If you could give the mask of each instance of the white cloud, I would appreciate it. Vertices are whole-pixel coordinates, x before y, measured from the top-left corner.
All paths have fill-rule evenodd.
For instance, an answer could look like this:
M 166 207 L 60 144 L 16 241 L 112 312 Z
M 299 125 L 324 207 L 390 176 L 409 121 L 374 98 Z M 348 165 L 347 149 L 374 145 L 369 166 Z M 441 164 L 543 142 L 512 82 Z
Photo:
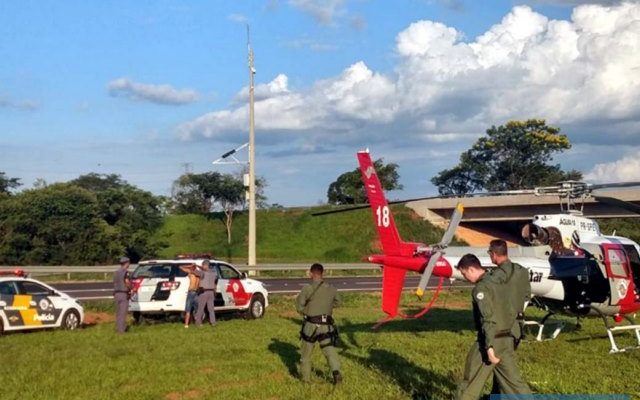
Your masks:
M 603 163 L 595 165 L 592 170 L 585 174 L 585 179 L 589 181 L 598 182 L 615 182 L 640 181 L 640 159 L 634 156 L 628 156 L 616 161 L 608 163 Z
M 289 0 L 289 4 L 305 13 L 309 14 L 321 24 L 325 25 L 329 25 L 333 24 L 336 17 L 343 12 L 342 7 L 346 0 Z
M 39 108 L 39 104 L 37 102 L 30 100 L 17 101 L 7 98 L 0 97 L 0 108 L 11 108 L 19 110 L 33 111 Z
M 199 97 L 196 91 L 189 89 L 178 90 L 166 84 L 157 85 L 140 83 L 132 81 L 126 78 L 120 78 L 110 81 L 107 87 L 110 95 L 114 97 L 123 97 L 135 100 L 142 100 L 165 105 L 179 105 L 191 103 L 197 101 Z
M 617 6 L 583 5 L 575 8 L 570 21 L 551 20 L 526 6 L 516 6 L 499 22 L 473 40 L 465 40 L 464 34 L 439 22 L 416 21 L 396 35 L 396 67 L 392 74 L 382 74 L 370 69 L 364 61 L 355 61 L 338 75 L 321 80 L 304 89 L 290 88 L 286 74 L 280 74 L 270 82 L 256 86 L 256 129 L 275 134 L 294 134 L 310 142 L 331 144 L 384 142 L 396 146 L 411 146 L 428 140 L 433 151 L 452 150 L 452 145 L 465 149 L 491 125 L 500 125 L 511 119 L 544 118 L 551 124 L 563 128 L 574 143 L 640 143 L 640 4 L 624 3 Z M 199 136 L 213 137 L 247 131 L 247 111 L 245 103 L 248 92 L 246 87 L 239 92 L 233 107 L 204 115 L 179 126 L 180 137 L 187 139 Z
M 242 24 L 247 24 L 249 20 L 248 19 L 247 17 L 241 14 L 232 14 L 228 16 L 227 19 L 232 22 Z

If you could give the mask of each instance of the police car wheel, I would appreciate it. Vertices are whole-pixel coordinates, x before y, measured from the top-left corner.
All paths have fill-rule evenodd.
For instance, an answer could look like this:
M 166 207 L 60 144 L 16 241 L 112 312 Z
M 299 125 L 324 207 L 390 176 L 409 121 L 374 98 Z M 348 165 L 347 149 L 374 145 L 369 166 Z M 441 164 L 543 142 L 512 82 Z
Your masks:
M 247 309 L 246 317 L 250 319 L 256 319 L 260 318 L 264 315 L 265 309 L 265 302 L 264 298 L 262 294 L 253 294 L 250 305 L 248 311 Z
M 73 310 L 70 310 L 65 313 L 63 317 L 62 324 L 63 329 L 69 330 L 73 330 L 77 329 L 80 325 L 80 317 L 77 311 Z

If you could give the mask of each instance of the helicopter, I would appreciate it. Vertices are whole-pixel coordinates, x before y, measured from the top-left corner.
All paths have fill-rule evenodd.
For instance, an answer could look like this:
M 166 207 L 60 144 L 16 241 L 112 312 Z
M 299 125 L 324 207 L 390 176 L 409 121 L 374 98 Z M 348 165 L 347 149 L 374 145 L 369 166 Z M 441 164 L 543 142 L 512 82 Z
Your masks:
M 536 341 L 556 339 L 565 324 L 557 322 L 552 323 L 550 317 L 558 313 L 580 318 L 590 316 L 600 317 L 604 323 L 611 346 L 610 354 L 640 347 L 640 327 L 630 316 L 640 310 L 640 246 L 628 238 L 602 235 L 597 222 L 584 216 L 575 203 L 590 196 L 600 201 L 620 205 L 622 200 L 594 194 L 596 190 L 612 187 L 639 186 L 640 182 L 593 185 L 575 181 L 566 181 L 558 185 L 525 190 L 479 193 L 474 195 L 502 195 L 532 193 L 538 195 L 558 195 L 562 201 L 562 213 L 536 216 L 522 228 L 522 237 L 530 246 L 509 247 L 510 259 L 529 269 L 532 297 L 527 305 L 534 305 L 548 311 L 541 321 L 525 320 L 525 326 L 537 328 Z M 394 318 L 418 318 L 428 312 L 440 293 L 444 279 L 463 280 L 462 274 L 455 267 L 463 254 L 472 253 L 479 258 L 483 267 L 494 268 L 485 248 L 449 246 L 463 215 L 464 206 L 458 202 L 440 242 L 432 245 L 403 241 L 400 237 L 389 205 L 406 201 L 387 202 L 368 150 L 357 152 L 361 175 L 369 204 L 358 208 L 370 207 L 382 249 L 382 254 L 369 255 L 366 261 L 382 266 L 382 311 L 388 315 L 372 327 L 377 328 Z M 422 275 L 416 291 L 417 297 L 422 300 L 431 276 L 439 277 L 439 281 L 431 300 L 422 310 L 412 316 L 399 312 L 399 302 L 408 270 Z M 619 331 L 634 331 L 638 345 L 621 348 L 616 344 L 614 334 Z M 547 325 L 552 325 L 553 333 L 547 337 L 542 336 Z M 630 203 L 626 206 L 637 212 L 640 207 Z M 344 209 L 316 213 L 316 215 L 344 211 Z

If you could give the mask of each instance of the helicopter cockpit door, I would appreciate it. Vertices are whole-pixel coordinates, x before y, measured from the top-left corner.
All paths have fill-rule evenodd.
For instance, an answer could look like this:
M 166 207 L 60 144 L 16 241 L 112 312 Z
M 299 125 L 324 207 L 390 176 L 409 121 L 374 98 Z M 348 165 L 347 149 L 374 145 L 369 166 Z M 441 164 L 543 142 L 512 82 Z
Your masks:
M 610 301 L 610 305 L 615 306 L 620 304 L 620 301 L 625 299 L 633 290 L 633 283 L 631 278 L 629 261 L 626 253 L 622 245 L 616 244 L 608 243 L 602 245 L 607 276 L 609 281 L 611 292 Z

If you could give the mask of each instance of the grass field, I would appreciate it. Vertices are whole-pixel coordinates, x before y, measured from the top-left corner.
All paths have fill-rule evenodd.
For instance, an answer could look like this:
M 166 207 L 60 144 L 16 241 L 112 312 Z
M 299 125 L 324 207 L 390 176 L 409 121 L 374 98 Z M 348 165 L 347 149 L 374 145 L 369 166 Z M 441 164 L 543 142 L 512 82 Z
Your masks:
M 375 229 L 369 209 L 365 209 L 313 218 L 311 214 L 321 208 L 308 208 L 304 209 L 257 210 L 257 258 L 259 263 L 300 262 L 360 262 L 363 256 L 379 251 Z M 171 258 L 180 253 L 211 253 L 214 257 L 238 264 L 246 263 L 247 251 L 247 214 L 235 213 L 232 231 L 232 243 L 228 245 L 224 224 L 219 214 L 212 214 L 208 216 L 196 215 L 170 215 L 166 217 L 163 226 L 154 236 L 154 240 L 162 243 L 167 246 L 161 250 L 159 256 Z M 394 206 L 393 210 L 400 234 L 407 240 L 418 241 L 425 243 L 437 243 L 444 232 L 418 217 L 412 210 L 403 206 Z
M 329 373 L 319 350 L 314 353 L 314 376 L 311 384 L 302 384 L 296 377 L 299 318 L 293 310 L 293 297 L 272 296 L 272 304 L 263 320 L 250 321 L 231 316 L 223 317 L 215 327 L 185 328 L 178 322 L 165 322 L 132 327 L 125 336 L 114 335 L 111 303 L 93 303 L 87 306 L 93 320 L 97 316 L 106 321 L 73 332 L 55 331 L 11 334 L 0 337 L 0 398 L 5 399 L 363 399 L 450 399 L 461 376 L 465 354 L 474 339 L 467 292 L 462 289 L 443 293 L 432 311 L 421 320 L 400 320 L 389 323 L 376 333 L 370 330 L 372 323 L 381 316 L 378 294 L 348 294 L 344 296 L 344 305 L 335 312 L 341 330 L 344 383 L 335 389 L 329 382 Z M 640 351 L 608 355 L 609 345 L 599 320 L 587 320 L 580 331 L 567 331 L 557 340 L 543 343 L 527 342 L 519 349 L 521 370 L 528 383 L 537 393 L 630 393 L 632 398 L 640 398 Z M 418 306 L 407 293 L 402 301 L 410 306 Z M 630 344 L 631 336 L 627 334 L 625 343 Z

